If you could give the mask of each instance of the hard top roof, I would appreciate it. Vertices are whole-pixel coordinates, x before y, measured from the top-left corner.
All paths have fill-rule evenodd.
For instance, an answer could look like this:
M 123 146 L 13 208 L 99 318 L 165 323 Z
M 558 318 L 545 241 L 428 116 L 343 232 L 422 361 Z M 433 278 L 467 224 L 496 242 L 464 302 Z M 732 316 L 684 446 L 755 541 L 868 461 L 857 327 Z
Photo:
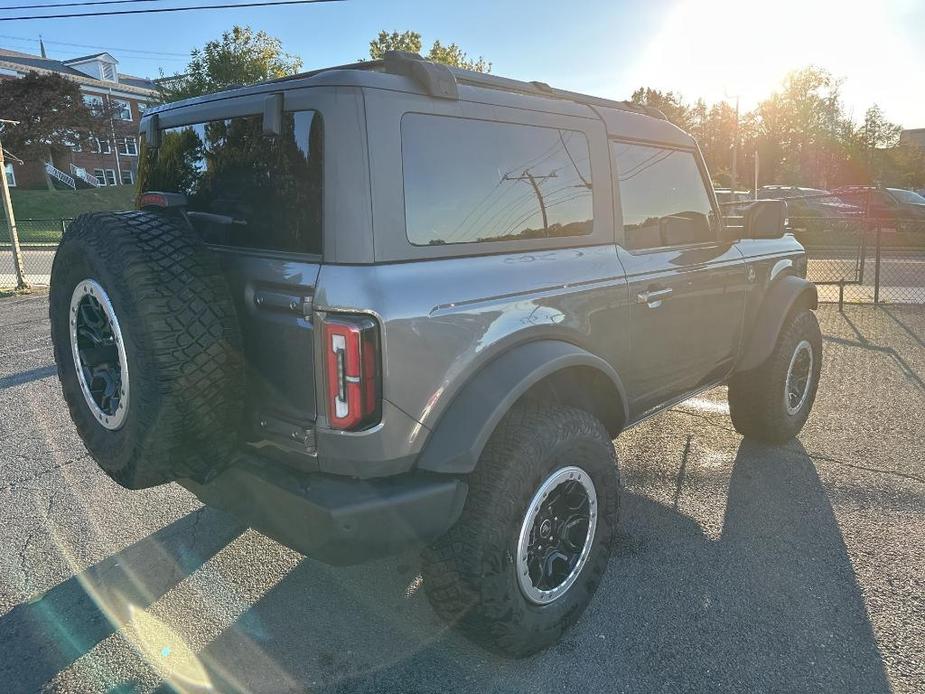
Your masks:
M 624 101 L 616 101 L 554 88 L 542 82 L 528 82 L 431 63 L 414 54 L 395 51 L 387 53 L 383 60 L 366 61 L 310 71 L 245 87 L 233 87 L 211 94 L 162 105 L 145 112 L 145 119 L 156 114 L 218 100 L 253 94 L 279 92 L 280 88 L 295 89 L 317 86 L 348 86 L 385 89 L 428 94 L 436 98 L 482 101 L 514 106 L 533 101 L 528 107 L 587 117 L 597 117 L 604 122 L 609 135 L 664 142 L 683 147 L 695 146 L 693 139 L 668 121 L 660 111 L 651 107 Z

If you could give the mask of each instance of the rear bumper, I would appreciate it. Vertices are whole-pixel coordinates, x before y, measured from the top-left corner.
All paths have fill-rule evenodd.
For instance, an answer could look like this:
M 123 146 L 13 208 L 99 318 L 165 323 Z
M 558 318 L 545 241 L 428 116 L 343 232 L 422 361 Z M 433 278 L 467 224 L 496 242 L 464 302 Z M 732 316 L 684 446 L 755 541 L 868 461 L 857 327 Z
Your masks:
M 458 478 L 424 473 L 411 473 L 373 480 L 360 480 L 315 473 L 297 472 L 255 457 L 248 457 L 238 462 L 205 485 L 182 479 L 182 484 L 206 504 L 228 511 L 255 529 L 304 554 L 330 564 L 351 564 L 398 552 L 411 546 L 426 544 L 444 534 L 460 517 L 468 486 Z

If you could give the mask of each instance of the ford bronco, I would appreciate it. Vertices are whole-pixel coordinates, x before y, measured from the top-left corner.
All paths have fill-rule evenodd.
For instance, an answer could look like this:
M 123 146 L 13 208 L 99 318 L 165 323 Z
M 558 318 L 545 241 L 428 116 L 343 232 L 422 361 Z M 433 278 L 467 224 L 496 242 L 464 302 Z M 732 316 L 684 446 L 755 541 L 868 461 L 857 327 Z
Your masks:
M 109 476 L 131 490 L 177 481 L 207 504 L 226 509 L 266 535 L 319 560 L 341 565 L 421 546 L 423 586 L 436 612 L 487 648 L 517 657 L 554 643 L 590 603 L 616 542 L 621 483 L 612 440 L 622 431 L 702 390 L 726 383 L 732 423 L 745 437 L 783 443 L 801 431 L 814 401 L 822 358 L 815 287 L 805 279 L 805 251 L 785 229 L 785 203 L 757 200 L 738 218 L 722 217 L 697 143 L 654 109 L 430 63 L 413 54 L 393 52 L 384 59 L 318 71 L 160 106 L 144 114 L 137 211 L 85 214 L 68 227 L 54 261 L 49 311 L 59 377 L 71 417 L 89 452 Z

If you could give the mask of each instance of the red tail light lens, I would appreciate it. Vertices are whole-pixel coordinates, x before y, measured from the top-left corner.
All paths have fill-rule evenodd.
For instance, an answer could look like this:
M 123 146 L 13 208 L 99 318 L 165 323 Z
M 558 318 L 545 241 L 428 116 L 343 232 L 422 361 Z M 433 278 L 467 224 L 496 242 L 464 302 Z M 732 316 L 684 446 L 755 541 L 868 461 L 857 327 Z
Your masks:
M 373 319 L 365 316 L 329 316 L 324 320 L 323 331 L 328 420 L 333 428 L 351 430 L 367 428 L 380 420 L 380 406 L 379 341 L 377 324 Z

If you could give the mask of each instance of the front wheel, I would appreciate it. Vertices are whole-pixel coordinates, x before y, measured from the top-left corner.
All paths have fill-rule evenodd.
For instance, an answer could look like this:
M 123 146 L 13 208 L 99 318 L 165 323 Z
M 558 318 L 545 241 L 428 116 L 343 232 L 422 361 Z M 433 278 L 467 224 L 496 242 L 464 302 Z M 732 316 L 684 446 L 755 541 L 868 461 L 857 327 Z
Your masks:
M 610 555 L 618 517 L 619 483 L 614 447 L 603 425 L 589 413 L 570 408 L 517 407 L 503 420 L 485 448 L 475 472 L 470 476 L 468 497 L 461 519 L 453 529 L 424 553 L 423 584 L 435 612 L 485 648 L 510 656 L 523 657 L 553 644 L 577 620 L 595 593 Z
M 736 430 L 746 437 L 771 443 L 781 443 L 794 437 L 801 431 L 808 417 L 814 402 L 821 372 L 822 344 L 821 332 L 815 314 L 807 309 L 794 314 L 782 330 L 771 356 L 756 369 L 734 375 L 729 384 L 728 395 L 731 419 Z

